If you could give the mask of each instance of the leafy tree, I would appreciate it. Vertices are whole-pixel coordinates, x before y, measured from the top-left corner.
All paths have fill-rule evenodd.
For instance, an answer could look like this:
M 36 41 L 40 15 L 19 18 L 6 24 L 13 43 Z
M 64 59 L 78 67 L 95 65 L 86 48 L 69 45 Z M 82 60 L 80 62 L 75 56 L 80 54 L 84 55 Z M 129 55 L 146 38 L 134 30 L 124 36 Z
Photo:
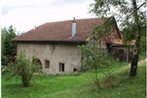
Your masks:
M 135 44 L 133 48 L 134 52 L 134 54 L 133 58 L 131 62 L 131 67 L 129 76 L 130 75 L 132 77 L 137 75 L 137 68 L 139 57 L 140 50 L 141 44 L 140 46 L 141 40 L 141 35 L 142 37 L 141 31 L 143 31 L 143 27 L 144 29 L 146 24 L 144 23 L 146 19 L 145 18 L 145 11 L 144 9 L 146 2 L 145 0 L 95 0 L 93 4 L 91 4 L 92 9 L 89 11 L 95 14 L 100 17 L 113 16 L 117 19 L 118 22 L 120 22 L 121 29 L 124 29 L 122 30 L 127 31 L 127 35 L 130 37 L 126 36 L 128 37 L 125 39 L 130 39 L 128 38 L 135 40 Z M 110 28 L 103 31 L 99 29 L 99 27 L 97 28 L 97 32 L 98 32 L 96 36 L 99 35 L 99 32 L 107 34 L 108 33 L 110 33 L 106 31 L 112 30 L 111 26 L 110 26 L 103 24 L 103 27 L 108 28 Z M 145 33 L 144 31 L 143 33 Z
M 95 74 L 94 81 L 98 88 L 101 88 L 101 85 L 99 81 L 99 77 L 97 76 L 98 72 L 99 71 L 103 68 L 105 68 L 105 73 L 104 73 L 109 80 L 111 86 L 113 86 L 112 79 L 112 69 L 111 71 L 112 63 L 112 59 L 111 54 L 108 54 L 106 48 L 102 48 L 98 43 L 102 40 L 98 37 L 100 37 L 104 34 L 99 35 L 101 36 L 94 36 L 96 35 L 91 36 L 91 39 L 90 37 L 89 42 L 85 45 L 79 46 L 80 54 L 81 52 L 83 57 L 82 61 L 82 65 L 83 65 L 89 69 L 95 70 L 94 71 Z M 99 28 L 100 30 L 101 25 Z M 95 34 L 94 32 L 93 34 Z M 95 33 L 95 30 L 94 31 Z
M 33 73 L 38 72 L 40 72 L 40 65 L 38 63 L 34 62 L 35 57 L 34 56 L 30 59 L 26 58 L 25 53 L 26 52 L 21 51 L 23 52 L 20 52 L 18 56 L 17 57 L 16 63 L 17 62 L 15 67 L 14 68 L 17 75 L 21 77 L 20 78 L 22 82 L 24 87 L 29 87 L 30 85 L 31 79 L 33 75 Z
M 12 27 L 14 26 L 10 26 L 7 30 L 7 28 L 2 28 L 2 46 L 1 44 L 2 50 L 2 65 L 8 65 L 8 63 L 13 62 L 16 55 L 16 43 L 14 42 L 12 42 L 12 40 L 15 36 L 16 38 L 16 32 L 15 34 L 16 30 Z

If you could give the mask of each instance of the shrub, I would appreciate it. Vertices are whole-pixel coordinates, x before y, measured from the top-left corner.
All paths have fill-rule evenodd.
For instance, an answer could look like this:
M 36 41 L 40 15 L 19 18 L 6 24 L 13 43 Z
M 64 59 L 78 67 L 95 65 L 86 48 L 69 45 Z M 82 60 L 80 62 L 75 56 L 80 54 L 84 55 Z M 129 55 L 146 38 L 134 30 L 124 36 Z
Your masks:
M 100 79 L 101 78 L 97 76 L 99 70 L 100 71 L 102 71 L 102 72 L 109 80 L 110 83 L 113 87 L 112 78 L 112 70 L 111 70 L 113 59 L 111 55 L 113 54 L 111 53 L 110 55 L 105 48 L 101 48 L 96 44 L 92 43 L 88 43 L 88 44 L 80 46 L 79 45 L 79 50 L 83 57 L 82 62 L 83 66 L 87 68 L 87 69 L 91 69 L 94 70 L 95 78 L 94 76 L 94 81 L 98 88 L 101 88 L 101 85 L 99 81 Z M 102 70 L 106 70 L 105 71 L 104 73 Z
M 39 71 L 39 67 L 40 67 L 37 63 L 33 62 L 34 55 L 31 59 L 26 58 L 25 53 L 24 52 L 20 52 L 17 58 L 16 63 L 17 61 L 15 68 L 16 74 L 19 75 L 24 87 L 29 87 L 30 86 L 30 82 L 34 72 L 38 72 Z

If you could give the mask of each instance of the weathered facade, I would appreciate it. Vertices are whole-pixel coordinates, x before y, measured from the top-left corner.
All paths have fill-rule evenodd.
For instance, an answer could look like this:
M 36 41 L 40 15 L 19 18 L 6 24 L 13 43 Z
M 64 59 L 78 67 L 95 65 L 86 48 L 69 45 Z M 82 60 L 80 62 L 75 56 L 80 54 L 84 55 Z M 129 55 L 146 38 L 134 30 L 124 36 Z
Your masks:
M 47 74 L 55 74 L 70 73 L 75 71 L 80 70 L 81 60 L 81 56 L 78 52 L 77 47 L 77 45 L 73 45 L 57 44 L 37 44 L 19 43 L 17 46 L 17 52 L 19 53 L 21 51 L 25 51 L 27 57 L 30 58 L 31 58 L 34 54 L 36 58 L 40 60 L 42 67 L 42 71 Z M 48 65 L 46 64 L 47 62 L 49 63 Z
M 19 36 L 14 39 L 17 43 L 17 54 L 21 51 L 25 51 L 27 57 L 30 58 L 34 55 L 40 64 L 41 64 L 43 73 L 50 74 L 56 74 L 69 73 L 82 70 L 81 69 L 81 59 L 82 59 L 81 55 L 78 51 L 77 45 L 85 44 L 92 33 L 95 26 L 100 24 L 103 22 L 102 19 L 96 18 L 92 18 L 90 19 L 84 19 L 64 21 L 59 22 L 47 23 L 40 26 L 35 29 L 33 29 L 20 36 Z M 113 39 L 117 38 L 121 38 L 120 34 L 117 27 L 116 27 L 110 35 L 105 38 L 104 39 L 100 44 L 102 47 L 106 47 L 106 44 L 108 40 L 110 42 L 114 40 Z

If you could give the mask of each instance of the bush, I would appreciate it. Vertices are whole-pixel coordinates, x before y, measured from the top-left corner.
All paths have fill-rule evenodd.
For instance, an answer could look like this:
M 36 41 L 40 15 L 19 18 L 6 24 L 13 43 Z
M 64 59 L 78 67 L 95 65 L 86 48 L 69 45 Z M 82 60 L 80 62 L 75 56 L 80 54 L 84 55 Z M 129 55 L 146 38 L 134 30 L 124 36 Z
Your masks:
M 7 66 L 9 62 L 9 58 L 6 56 L 2 56 L 2 65 Z
M 99 81 L 100 79 L 97 74 L 98 74 L 98 71 L 102 71 L 100 70 L 105 69 L 105 72 L 101 72 L 109 79 L 110 84 L 113 86 L 112 79 L 112 63 L 114 60 L 111 55 L 113 53 L 109 54 L 105 48 L 100 48 L 97 44 L 93 43 L 88 43 L 88 44 L 80 46 L 79 45 L 79 50 L 83 57 L 82 62 L 83 66 L 89 69 L 90 69 L 94 70 L 95 78 L 94 76 L 94 81 L 98 88 L 101 88 L 101 85 Z
M 34 72 L 38 72 L 39 71 L 39 67 L 40 67 L 37 63 L 33 62 L 33 58 L 34 58 L 33 56 L 32 59 L 30 59 L 26 58 L 25 53 L 24 52 L 20 52 L 20 53 L 17 58 L 16 62 L 17 62 L 15 67 L 17 67 L 15 69 L 17 70 L 15 70 L 17 75 L 19 75 L 24 87 L 29 87 L 30 86 L 30 82 Z

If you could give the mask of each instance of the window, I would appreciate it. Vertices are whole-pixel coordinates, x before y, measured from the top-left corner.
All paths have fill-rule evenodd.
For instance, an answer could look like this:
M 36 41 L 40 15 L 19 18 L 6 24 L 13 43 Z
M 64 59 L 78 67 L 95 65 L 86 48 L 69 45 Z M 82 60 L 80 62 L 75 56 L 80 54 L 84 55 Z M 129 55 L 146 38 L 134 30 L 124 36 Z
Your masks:
M 64 63 L 59 63 L 59 72 L 64 72 Z
M 45 60 L 45 68 L 49 68 L 50 66 L 50 61 L 49 60 Z
M 77 68 L 75 68 L 74 67 L 73 72 L 77 72 Z

